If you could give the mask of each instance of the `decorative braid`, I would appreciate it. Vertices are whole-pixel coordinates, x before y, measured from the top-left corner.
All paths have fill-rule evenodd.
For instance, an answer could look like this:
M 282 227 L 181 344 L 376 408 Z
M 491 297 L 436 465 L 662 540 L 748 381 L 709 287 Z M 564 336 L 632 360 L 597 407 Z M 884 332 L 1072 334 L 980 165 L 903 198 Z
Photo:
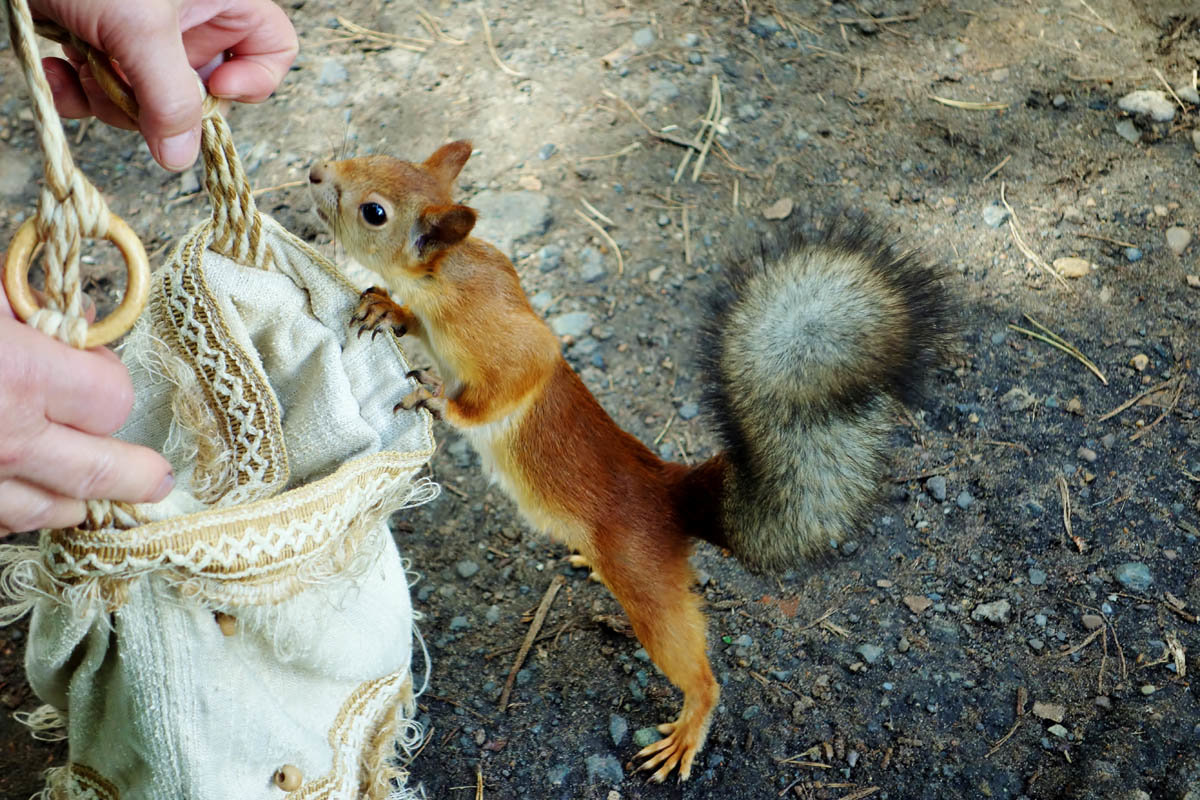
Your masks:
M 39 196 L 35 222 L 39 238 L 45 245 L 43 264 L 46 276 L 46 307 L 35 314 L 28 322 L 39 330 L 76 347 L 83 347 L 88 325 L 83 313 L 80 256 L 82 238 L 104 238 L 108 231 L 109 210 L 101 194 L 75 166 L 53 100 L 53 94 L 43 73 L 35 36 L 35 26 L 26 0 L 7 0 L 9 36 L 27 85 L 33 108 L 34 123 L 44 158 L 44 184 Z

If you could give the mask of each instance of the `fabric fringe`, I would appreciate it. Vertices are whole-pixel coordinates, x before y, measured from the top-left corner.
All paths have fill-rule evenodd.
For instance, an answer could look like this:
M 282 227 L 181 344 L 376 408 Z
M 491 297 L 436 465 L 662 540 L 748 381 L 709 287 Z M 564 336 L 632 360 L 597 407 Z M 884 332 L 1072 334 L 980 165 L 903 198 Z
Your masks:
M 33 739 L 46 742 L 53 742 L 66 740 L 67 736 L 66 730 L 67 720 L 64 712 L 52 706 L 45 704 L 30 712 L 16 712 L 12 715 L 15 720 L 29 729 Z

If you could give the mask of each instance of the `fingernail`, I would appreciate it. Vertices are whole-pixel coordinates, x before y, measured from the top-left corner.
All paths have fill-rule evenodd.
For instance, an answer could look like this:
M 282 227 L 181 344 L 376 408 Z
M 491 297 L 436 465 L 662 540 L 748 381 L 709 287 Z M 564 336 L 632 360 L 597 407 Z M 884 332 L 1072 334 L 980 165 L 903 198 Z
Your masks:
M 163 479 L 158 488 L 152 497 L 150 502 L 158 502 L 166 498 L 169 493 L 173 490 L 176 482 L 175 477 L 173 472 L 169 472 Z
M 181 171 L 191 166 L 195 161 L 198 155 L 200 133 L 198 127 L 183 133 L 161 140 L 159 148 L 160 161 L 168 169 L 175 171 Z

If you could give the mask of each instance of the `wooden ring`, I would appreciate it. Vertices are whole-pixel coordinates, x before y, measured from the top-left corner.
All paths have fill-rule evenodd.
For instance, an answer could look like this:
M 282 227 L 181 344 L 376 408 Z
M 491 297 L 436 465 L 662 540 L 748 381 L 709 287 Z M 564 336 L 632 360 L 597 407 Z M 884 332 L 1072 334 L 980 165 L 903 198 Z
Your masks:
M 150 273 L 148 259 L 141 241 L 133 230 L 118 216 L 110 211 L 106 239 L 116 245 L 121 252 L 126 264 L 127 278 L 125 294 L 120 304 L 111 314 L 89 326 L 85 343 L 86 348 L 101 346 L 113 341 L 129 331 L 144 308 L 148 299 Z M 28 278 L 33 252 L 38 242 L 35 217 L 31 217 L 22 224 L 13 238 L 6 256 L 3 277 L 3 285 L 14 313 L 24 322 L 41 308 L 30 286 Z

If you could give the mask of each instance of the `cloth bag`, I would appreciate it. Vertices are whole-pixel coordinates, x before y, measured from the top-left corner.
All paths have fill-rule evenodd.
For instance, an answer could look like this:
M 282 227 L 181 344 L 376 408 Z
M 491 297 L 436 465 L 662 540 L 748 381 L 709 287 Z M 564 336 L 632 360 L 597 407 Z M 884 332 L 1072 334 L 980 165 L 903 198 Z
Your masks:
M 152 275 L 149 305 L 120 350 L 134 382 L 136 406 L 118 437 L 162 451 L 176 469 L 177 487 L 162 503 L 134 506 L 92 503 L 84 528 L 42 532 L 38 547 L 0 546 L 1 587 L 11 603 L 0 610 L 0 625 L 31 614 L 25 661 L 29 683 L 46 705 L 24 720 L 40 736 L 65 727 L 70 762 L 47 773 L 48 800 L 224 800 L 412 797 L 402 757 L 419 743 L 411 665 L 414 633 L 408 575 L 387 526 L 391 512 L 433 498 L 438 487 L 419 476 L 434 447 L 427 413 L 392 412 L 398 398 L 416 386 L 405 376 L 410 368 L 393 335 L 358 338 L 348 324 L 360 291 L 327 260 L 256 209 L 225 123 L 214 111 L 204 118 L 202 150 L 213 215 L 179 242 L 166 265 Z

